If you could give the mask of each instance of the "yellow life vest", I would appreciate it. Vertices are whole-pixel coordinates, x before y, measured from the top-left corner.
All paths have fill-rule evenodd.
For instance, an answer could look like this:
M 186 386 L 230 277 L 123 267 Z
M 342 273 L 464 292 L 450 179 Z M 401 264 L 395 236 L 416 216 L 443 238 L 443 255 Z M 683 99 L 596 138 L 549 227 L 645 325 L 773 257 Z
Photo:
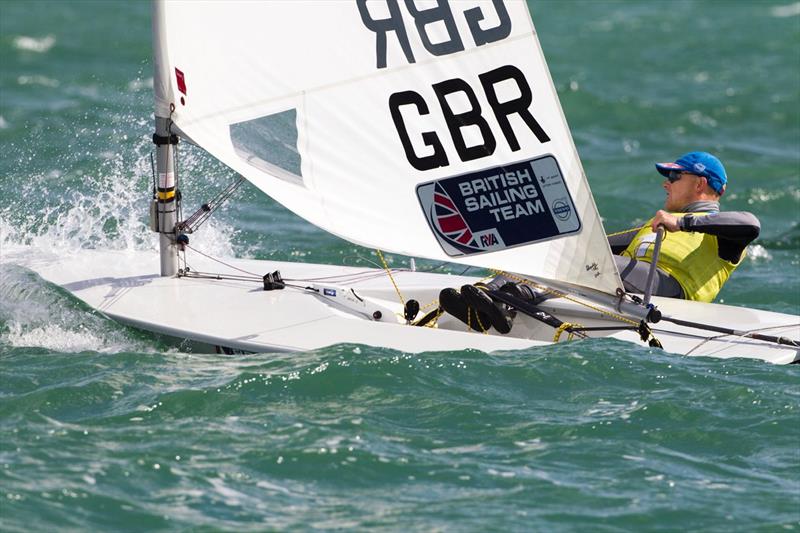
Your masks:
M 658 263 L 658 268 L 672 276 L 682 287 L 685 299 L 706 302 L 712 302 L 726 281 L 745 256 L 744 251 L 738 263 L 731 263 L 718 256 L 718 237 L 706 233 L 678 231 L 666 233 L 662 241 Z M 622 255 L 644 262 L 651 263 L 656 234 L 651 230 L 651 220 L 637 233 Z M 689 213 L 670 213 L 681 218 Z M 696 217 L 709 215 L 705 213 L 692 213 Z

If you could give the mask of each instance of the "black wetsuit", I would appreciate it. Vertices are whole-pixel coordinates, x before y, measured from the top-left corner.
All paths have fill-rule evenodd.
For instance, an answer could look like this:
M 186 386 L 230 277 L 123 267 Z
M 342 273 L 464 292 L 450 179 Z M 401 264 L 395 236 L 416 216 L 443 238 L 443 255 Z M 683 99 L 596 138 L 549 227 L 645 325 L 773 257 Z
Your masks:
M 719 202 L 707 201 L 699 201 L 687 205 L 679 212 L 690 213 L 710 213 L 699 217 L 687 215 L 679 219 L 679 227 L 684 231 L 705 233 L 717 236 L 718 246 L 718 257 L 732 263 L 739 263 L 745 248 L 760 234 L 760 223 L 755 216 L 747 212 L 719 212 Z M 620 255 L 629 245 L 639 230 L 634 229 L 608 238 L 611 249 L 626 291 L 643 293 L 650 264 Z M 654 283 L 653 295 L 677 298 L 684 298 L 683 289 L 674 278 L 657 267 Z

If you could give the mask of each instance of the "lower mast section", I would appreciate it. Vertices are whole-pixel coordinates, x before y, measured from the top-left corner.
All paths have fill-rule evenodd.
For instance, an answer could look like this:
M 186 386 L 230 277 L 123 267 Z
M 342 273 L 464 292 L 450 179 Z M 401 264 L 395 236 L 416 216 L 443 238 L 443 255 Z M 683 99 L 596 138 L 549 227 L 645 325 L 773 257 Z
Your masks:
M 169 118 L 155 117 L 156 132 L 153 137 L 153 141 L 156 146 L 156 162 L 157 184 L 155 203 L 155 223 L 152 228 L 159 233 L 160 245 L 160 276 L 175 276 L 178 272 L 178 247 L 176 243 L 176 231 L 178 202 L 177 187 L 174 164 L 174 147 L 178 142 L 178 136 L 169 132 Z

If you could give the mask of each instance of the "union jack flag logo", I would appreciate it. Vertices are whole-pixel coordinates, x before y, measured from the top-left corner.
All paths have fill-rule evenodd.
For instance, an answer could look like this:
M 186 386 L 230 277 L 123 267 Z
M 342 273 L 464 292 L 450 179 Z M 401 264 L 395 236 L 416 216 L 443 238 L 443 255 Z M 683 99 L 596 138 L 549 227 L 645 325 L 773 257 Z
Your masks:
M 463 217 L 446 191 L 442 188 L 441 184 L 437 183 L 434 193 L 432 218 L 442 235 L 448 239 L 463 245 L 477 248 L 477 244 L 471 231 Z

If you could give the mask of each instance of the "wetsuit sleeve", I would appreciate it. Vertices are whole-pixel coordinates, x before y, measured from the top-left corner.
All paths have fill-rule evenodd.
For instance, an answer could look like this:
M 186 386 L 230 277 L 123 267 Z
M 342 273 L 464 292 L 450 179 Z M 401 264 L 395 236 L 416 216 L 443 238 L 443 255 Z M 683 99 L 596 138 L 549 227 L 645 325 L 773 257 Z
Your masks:
M 685 231 L 705 233 L 715 235 L 718 240 L 718 253 L 719 257 L 732 263 L 738 263 L 741 259 L 742 253 L 748 245 L 760 235 L 760 222 L 754 215 L 748 212 L 719 212 L 697 217 L 690 215 L 685 215 L 679 222 L 680 229 Z
M 640 228 L 635 228 L 624 232 L 607 237 L 613 254 L 618 255 L 622 253 L 630 244 Z

